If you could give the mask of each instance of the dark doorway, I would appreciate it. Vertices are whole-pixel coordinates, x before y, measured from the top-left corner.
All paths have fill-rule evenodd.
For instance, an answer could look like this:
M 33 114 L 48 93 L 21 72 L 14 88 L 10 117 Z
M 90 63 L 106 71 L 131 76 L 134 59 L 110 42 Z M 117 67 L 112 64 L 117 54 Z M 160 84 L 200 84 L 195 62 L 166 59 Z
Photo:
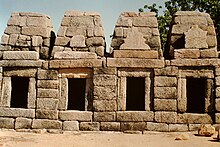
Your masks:
M 14 108 L 27 108 L 28 89 L 29 85 L 29 78 L 23 77 L 11 77 L 12 88 L 11 95 L 11 107 Z
M 204 113 L 205 111 L 205 102 L 206 86 L 206 79 L 204 78 L 187 78 L 187 112 L 190 113 Z
M 71 78 L 69 79 L 68 80 L 68 110 L 78 110 L 85 111 L 85 97 L 86 83 L 86 79 L 80 78 Z
M 126 110 L 137 111 L 144 111 L 145 109 L 145 78 L 139 78 L 129 77 L 127 78 L 127 82 L 126 99 Z

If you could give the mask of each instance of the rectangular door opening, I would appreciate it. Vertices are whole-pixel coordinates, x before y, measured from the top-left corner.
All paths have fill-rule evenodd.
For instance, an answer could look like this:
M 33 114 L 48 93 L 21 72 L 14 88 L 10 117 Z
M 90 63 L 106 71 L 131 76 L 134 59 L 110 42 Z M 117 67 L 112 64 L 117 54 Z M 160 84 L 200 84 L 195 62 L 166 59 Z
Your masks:
M 23 77 L 11 77 L 12 88 L 11 95 L 11 107 L 14 108 L 27 108 L 28 89 L 29 85 L 29 78 Z
M 82 78 L 69 78 L 68 81 L 68 105 L 67 109 L 70 110 L 76 110 L 85 111 L 85 100 L 86 84 L 86 79 Z
M 187 78 L 187 112 L 190 113 L 204 113 L 205 111 L 205 102 L 206 86 L 207 83 L 205 78 Z
M 136 78 L 132 77 L 128 77 L 127 80 L 126 98 L 126 110 L 137 111 L 144 111 L 145 109 L 145 78 L 140 77 Z

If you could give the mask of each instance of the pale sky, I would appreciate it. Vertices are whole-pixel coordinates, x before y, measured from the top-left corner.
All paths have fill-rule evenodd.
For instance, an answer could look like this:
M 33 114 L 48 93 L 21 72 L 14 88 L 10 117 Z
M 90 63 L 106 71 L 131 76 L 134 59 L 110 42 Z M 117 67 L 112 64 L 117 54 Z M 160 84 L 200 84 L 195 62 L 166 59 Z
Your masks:
M 99 12 L 101 15 L 103 25 L 107 43 L 109 46 L 110 39 L 109 35 L 113 34 L 114 26 L 121 12 L 127 11 L 131 11 L 138 12 L 138 9 L 143 7 L 146 4 L 151 5 L 149 4 L 156 3 L 163 6 L 164 6 L 164 2 L 167 0 L 0 0 L 0 35 L 1 37 L 3 33 L 5 28 L 6 28 L 7 22 L 12 12 L 37 12 L 49 15 L 51 18 L 54 27 L 56 32 L 58 31 L 61 21 L 62 18 L 66 10 L 73 10 Z

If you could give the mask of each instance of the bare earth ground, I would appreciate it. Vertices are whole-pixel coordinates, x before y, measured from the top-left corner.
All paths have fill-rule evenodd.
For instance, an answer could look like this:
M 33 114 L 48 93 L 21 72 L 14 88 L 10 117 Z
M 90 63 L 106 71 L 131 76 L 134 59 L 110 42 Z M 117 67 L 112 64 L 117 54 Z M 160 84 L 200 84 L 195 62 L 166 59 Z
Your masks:
M 182 133 L 170 133 L 148 132 L 144 132 L 147 134 L 129 134 L 110 132 L 82 132 L 74 133 L 54 134 L 50 134 L 46 133 L 38 134 L 25 132 L 5 131 L 0 131 L 0 147 L 220 147 L 220 142 L 215 141 L 212 137 L 201 137 L 193 135 L 197 132 L 187 132 L 191 138 L 188 140 L 175 141 L 175 137 Z

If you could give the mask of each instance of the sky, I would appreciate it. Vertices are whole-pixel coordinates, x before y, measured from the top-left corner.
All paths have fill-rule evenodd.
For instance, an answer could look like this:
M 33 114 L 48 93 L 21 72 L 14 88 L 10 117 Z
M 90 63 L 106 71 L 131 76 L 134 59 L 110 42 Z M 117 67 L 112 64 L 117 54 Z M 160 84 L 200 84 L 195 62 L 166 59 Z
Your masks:
M 110 39 L 110 35 L 113 34 L 114 27 L 119 16 L 121 12 L 130 11 L 138 12 L 138 9 L 143 7 L 145 4 L 150 5 L 155 2 L 158 5 L 164 6 L 164 2 L 167 0 L 0 0 L 0 35 L 2 35 L 7 25 L 7 22 L 12 12 L 37 12 L 49 15 L 53 23 L 54 28 L 57 33 L 60 26 L 62 18 L 65 12 L 66 11 L 71 10 L 88 11 L 97 12 L 101 14 L 102 22 L 104 29 L 106 39 L 107 43 L 107 46 L 109 46 Z

